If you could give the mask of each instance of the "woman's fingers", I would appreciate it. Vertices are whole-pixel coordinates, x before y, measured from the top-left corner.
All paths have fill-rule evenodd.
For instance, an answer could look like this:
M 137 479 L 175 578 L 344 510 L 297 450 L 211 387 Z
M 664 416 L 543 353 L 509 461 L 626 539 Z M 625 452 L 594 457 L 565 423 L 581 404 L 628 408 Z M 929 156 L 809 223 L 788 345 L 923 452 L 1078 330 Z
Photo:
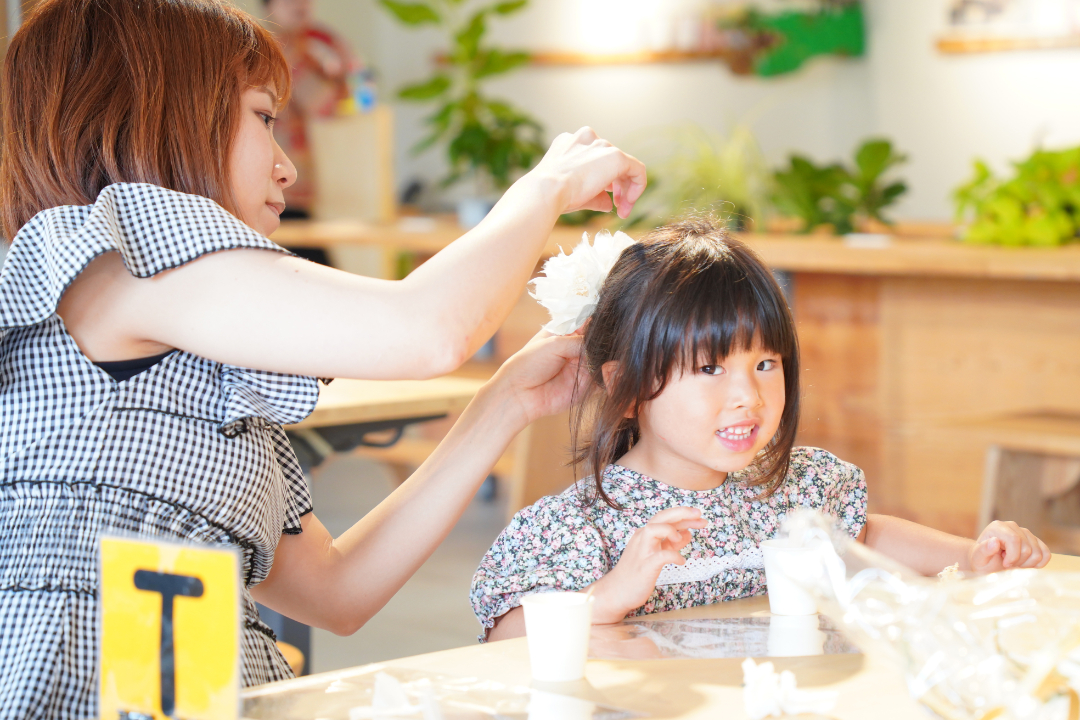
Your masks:
M 537 168 L 539 173 L 559 178 L 559 182 L 565 189 L 563 213 L 581 209 L 588 209 L 606 212 L 614 207 L 622 218 L 628 217 L 634 204 L 645 189 L 647 178 L 644 164 L 597 136 L 591 128 L 585 127 L 570 135 L 564 134 L 557 137 Z

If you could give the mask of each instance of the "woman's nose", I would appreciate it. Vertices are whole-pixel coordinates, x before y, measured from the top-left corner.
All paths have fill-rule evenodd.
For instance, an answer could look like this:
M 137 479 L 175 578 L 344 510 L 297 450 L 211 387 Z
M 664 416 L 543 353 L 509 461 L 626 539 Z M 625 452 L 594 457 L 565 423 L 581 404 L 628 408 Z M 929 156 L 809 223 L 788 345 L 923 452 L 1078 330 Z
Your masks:
M 275 162 L 273 174 L 273 180 L 283 188 L 287 188 L 296 182 L 297 176 L 297 171 L 295 166 L 284 152 L 278 147 L 276 147 Z

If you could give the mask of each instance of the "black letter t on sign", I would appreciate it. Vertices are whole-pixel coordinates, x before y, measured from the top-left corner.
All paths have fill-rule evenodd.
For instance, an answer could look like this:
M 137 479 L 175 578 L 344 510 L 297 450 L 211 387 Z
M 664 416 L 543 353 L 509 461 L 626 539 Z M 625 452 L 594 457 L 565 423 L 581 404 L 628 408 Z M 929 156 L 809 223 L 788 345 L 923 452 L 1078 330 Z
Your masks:
M 133 576 L 136 589 L 160 593 L 162 597 L 162 609 L 160 647 L 160 672 L 161 676 L 160 691 L 161 711 L 167 716 L 172 717 L 175 709 L 175 668 L 173 626 L 173 614 L 174 598 L 178 596 L 189 597 L 201 597 L 204 591 L 203 584 L 197 577 L 171 574 L 146 570 L 137 570 Z

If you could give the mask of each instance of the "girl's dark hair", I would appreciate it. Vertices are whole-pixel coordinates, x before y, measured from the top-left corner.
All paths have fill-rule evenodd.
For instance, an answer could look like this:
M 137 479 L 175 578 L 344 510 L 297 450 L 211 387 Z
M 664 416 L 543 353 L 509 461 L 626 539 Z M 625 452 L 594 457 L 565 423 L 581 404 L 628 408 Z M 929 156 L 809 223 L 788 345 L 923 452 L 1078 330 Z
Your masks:
M 772 494 L 785 479 L 799 419 L 799 351 L 793 320 L 783 293 L 769 269 L 748 247 L 730 236 L 719 220 L 697 217 L 676 222 L 652 232 L 622 252 L 601 288 L 596 309 L 585 332 L 583 365 L 591 380 L 591 390 L 576 404 L 572 429 L 575 467 L 583 464 L 592 471 L 593 485 L 585 487 L 584 503 L 590 505 L 601 499 L 612 507 L 619 508 L 602 490 L 603 469 L 627 453 L 639 439 L 637 416 L 644 404 L 660 395 L 672 374 L 692 367 L 720 361 L 734 351 L 751 349 L 758 338 L 766 349 L 781 356 L 785 383 L 785 406 L 777 432 L 755 463 L 759 471 L 748 482 L 762 488 L 761 498 Z M 615 360 L 618 369 L 605 384 L 602 366 Z

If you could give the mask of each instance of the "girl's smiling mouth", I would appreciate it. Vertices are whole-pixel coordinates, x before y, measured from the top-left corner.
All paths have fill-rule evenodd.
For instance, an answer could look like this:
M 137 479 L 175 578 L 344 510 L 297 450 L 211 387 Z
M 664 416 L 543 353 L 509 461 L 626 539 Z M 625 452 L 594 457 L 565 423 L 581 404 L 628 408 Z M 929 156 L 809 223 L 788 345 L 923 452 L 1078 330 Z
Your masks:
M 759 427 L 757 424 L 745 424 L 731 426 L 718 430 L 715 434 L 725 448 L 733 452 L 744 452 L 751 449 L 754 445 Z

